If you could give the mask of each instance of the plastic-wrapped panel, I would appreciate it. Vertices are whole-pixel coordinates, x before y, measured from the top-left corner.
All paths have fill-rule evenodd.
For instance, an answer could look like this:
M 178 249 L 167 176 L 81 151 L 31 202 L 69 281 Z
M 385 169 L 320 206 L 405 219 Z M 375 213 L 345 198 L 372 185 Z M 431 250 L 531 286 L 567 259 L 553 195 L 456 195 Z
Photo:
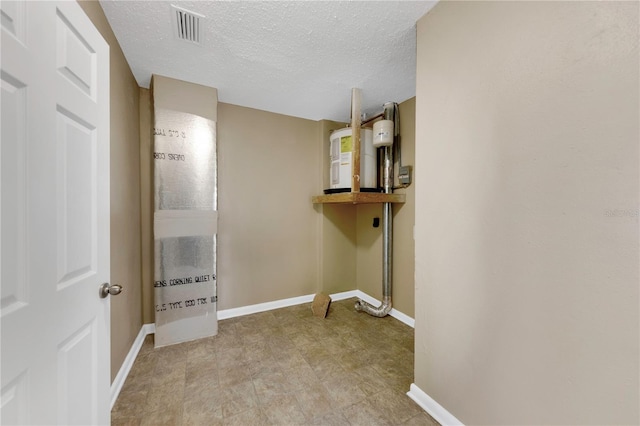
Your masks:
M 154 282 L 155 292 L 155 322 L 156 326 L 155 343 L 156 347 L 177 343 L 217 334 L 216 297 L 216 279 L 217 171 L 215 122 L 196 115 L 155 107 L 154 146 L 155 211 L 154 218 L 155 260 Z

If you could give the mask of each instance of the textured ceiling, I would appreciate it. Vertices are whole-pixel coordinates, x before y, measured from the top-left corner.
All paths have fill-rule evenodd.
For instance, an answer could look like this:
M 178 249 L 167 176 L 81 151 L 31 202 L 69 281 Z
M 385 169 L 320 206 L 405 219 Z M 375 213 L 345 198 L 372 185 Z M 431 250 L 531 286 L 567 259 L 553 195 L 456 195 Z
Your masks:
M 379 111 L 383 103 L 389 101 L 401 102 L 415 95 L 415 22 L 434 5 L 435 1 L 125 1 L 101 0 L 101 4 L 139 85 L 148 88 L 153 73 L 217 88 L 219 101 L 309 119 L 349 120 L 351 88 L 362 88 L 362 111 L 370 113 Z M 174 35 L 172 4 L 202 15 L 202 40 L 200 45 L 180 40 Z

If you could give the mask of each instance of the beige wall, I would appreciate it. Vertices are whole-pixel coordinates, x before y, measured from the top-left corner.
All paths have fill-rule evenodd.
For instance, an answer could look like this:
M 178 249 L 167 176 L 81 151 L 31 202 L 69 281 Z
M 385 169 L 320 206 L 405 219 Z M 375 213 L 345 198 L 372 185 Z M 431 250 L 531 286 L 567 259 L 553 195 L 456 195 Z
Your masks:
M 167 109 L 194 115 L 202 117 L 213 121 L 217 121 L 217 89 L 189 82 L 179 80 L 172 78 L 153 74 L 151 84 L 151 93 L 153 100 L 152 109 Z
M 410 317 L 414 317 L 414 252 L 413 229 L 415 221 L 415 185 L 411 184 L 407 189 L 399 189 L 393 192 L 406 194 L 406 204 L 393 204 L 393 244 L 392 285 L 392 303 L 394 308 Z M 358 289 L 380 300 L 382 299 L 382 204 L 364 204 L 357 206 L 357 216 L 356 221 L 357 237 L 356 272 Z M 415 165 L 415 97 L 399 104 L 400 116 L 400 132 L 402 155 L 402 166 Z M 372 227 L 374 217 L 380 218 L 380 226 L 376 228 Z M 395 181 L 397 186 L 398 164 L 396 158 Z
M 320 219 L 311 202 L 311 197 L 318 193 L 321 183 L 321 166 L 318 147 L 318 122 L 221 103 L 218 112 L 218 170 L 219 188 L 218 261 L 218 306 L 221 310 L 315 293 L 318 288 L 319 257 L 318 252 Z
M 80 1 L 81 6 L 110 46 L 110 99 L 111 141 L 110 154 L 111 252 L 111 282 L 122 285 L 124 290 L 119 296 L 111 298 L 111 376 L 113 381 L 141 328 L 140 214 L 139 153 L 138 86 L 101 8 L 97 1 Z
M 639 424 L 639 279 L 638 270 L 639 142 L 638 2 L 442 2 L 418 22 L 416 168 L 416 326 L 415 383 L 465 424 Z
M 144 324 L 150 324 L 155 322 L 154 297 L 154 236 L 153 232 L 154 204 L 153 133 L 153 108 L 151 100 L 151 91 L 140 87 L 139 92 L 140 120 L 140 162 L 141 208 L 141 245 L 142 301 L 142 316 Z
M 320 286 L 318 290 L 326 294 L 333 294 L 357 289 L 357 207 L 352 205 L 330 204 L 323 204 L 315 207 L 321 215 L 321 239 L 320 243 L 322 248 L 320 256 L 321 268 Z

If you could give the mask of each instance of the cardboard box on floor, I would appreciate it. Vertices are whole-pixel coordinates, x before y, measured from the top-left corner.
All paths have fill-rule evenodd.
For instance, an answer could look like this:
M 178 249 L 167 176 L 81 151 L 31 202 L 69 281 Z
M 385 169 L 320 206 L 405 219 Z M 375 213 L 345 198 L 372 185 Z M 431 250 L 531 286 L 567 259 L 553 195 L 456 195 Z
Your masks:
M 328 312 L 329 306 L 331 302 L 331 298 L 329 296 L 322 293 L 315 294 L 312 304 L 312 311 L 313 315 L 321 318 L 325 318 Z

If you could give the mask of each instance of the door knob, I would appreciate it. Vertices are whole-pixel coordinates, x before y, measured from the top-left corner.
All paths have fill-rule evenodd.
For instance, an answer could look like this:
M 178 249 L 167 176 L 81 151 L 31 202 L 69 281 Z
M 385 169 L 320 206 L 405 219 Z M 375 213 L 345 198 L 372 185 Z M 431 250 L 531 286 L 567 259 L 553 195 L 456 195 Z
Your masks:
M 112 285 L 108 283 L 104 283 L 100 286 L 99 293 L 101 298 L 105 298 L 109 295 L 113 295 L 114 296 L 120 294 L 122 291 L 122 286 L 116 284 Z

